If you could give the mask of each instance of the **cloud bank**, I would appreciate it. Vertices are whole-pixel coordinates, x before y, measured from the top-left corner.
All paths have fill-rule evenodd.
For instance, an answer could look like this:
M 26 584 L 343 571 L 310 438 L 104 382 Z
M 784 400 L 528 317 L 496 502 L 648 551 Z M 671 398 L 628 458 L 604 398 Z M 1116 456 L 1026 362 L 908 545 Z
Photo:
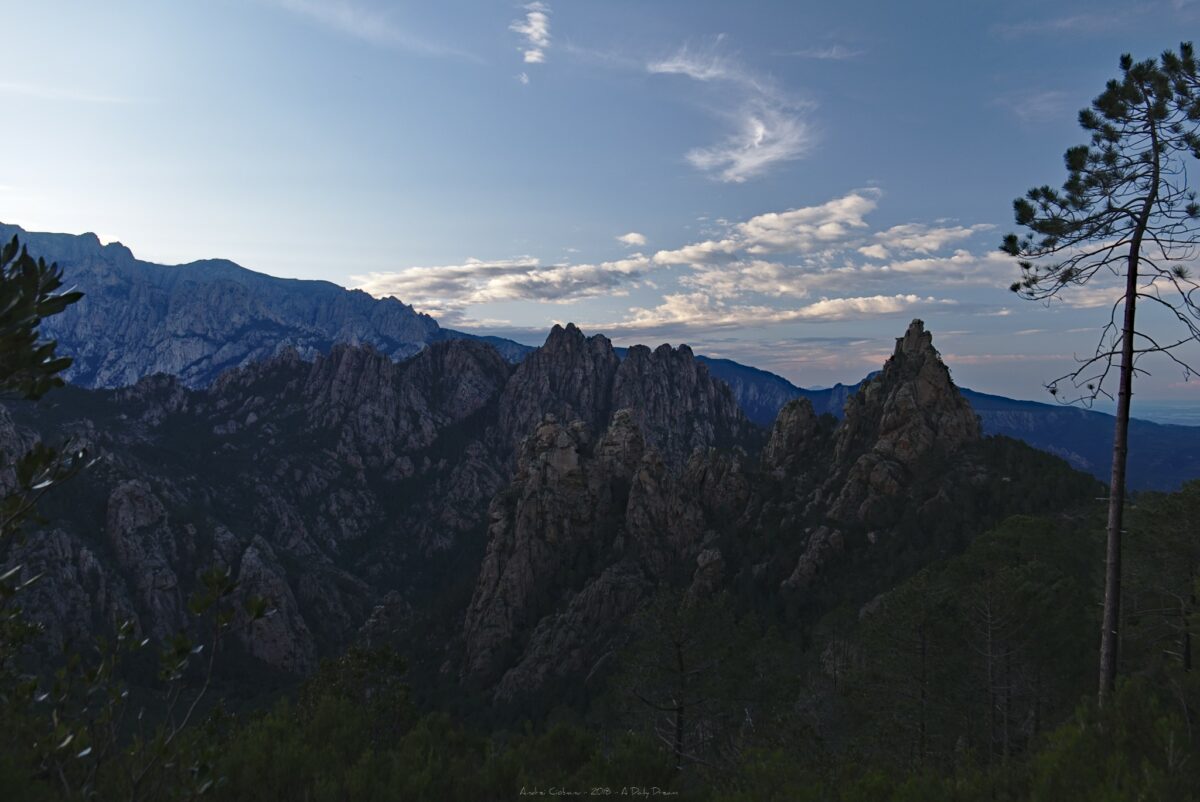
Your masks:
M 870 221 L 882 198 L 881 190 L 866 187 L 817 204 L 755 215 L 741 221 L 719 220 L 709 237 L 649 254 L 639 251 L 619 260 L 544 265 L 532 257 L 493 261 L 471 259 L 461 264 L 408 268 L 353 277 L 359 287 L 377 296 L 392 295 L 458 325 L 480 325 L 467 318 L 471 306 L 518 301 L 567 304 L 590 299 L 589 311 L 570 316 L 593 330 L 630 335 L 686 331 L 693 334 L 732 328 L 859 320 L 912 313 L 925 309 L 965 308 L 962 291 L 970 287 L 1004 288 L 1016 271 L 1012 258 L 992 248 L 978 254 L 969 248 L 972 240 L 993 231 L 990 225 L 965 225 L 954 221 L 908 222 L 877 229 Z M 631 298 L 627 311 L 613 304 L 607 317 L 597 316 L 597 299 Z M 646 235 L 632 230 L 614 238 L 627 249 L 646 246 Z

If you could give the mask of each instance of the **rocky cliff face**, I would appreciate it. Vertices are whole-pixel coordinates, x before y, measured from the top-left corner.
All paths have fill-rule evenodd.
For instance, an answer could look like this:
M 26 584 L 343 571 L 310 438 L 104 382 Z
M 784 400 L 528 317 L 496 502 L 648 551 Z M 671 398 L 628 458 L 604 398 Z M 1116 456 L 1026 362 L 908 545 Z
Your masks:
M 464 676 L 471 682 L 494 687 L 497 700 L 514 700 L 552 683 L 589 676 L 610 650 L 625 618 L 659 588 L 690 582 L 694 572 L 710 585 L 721 553 L 712 546 L 721 503 L 737 505 L 737 480 L 732 478 L 728 460 L 697 451 L 683 471 L 673 471 L 646 439 L 633 411 L 622 409 L 599 438 L 592 437 L 581 420 L 566 424 L 548 416 L 523 444 L 516 478 L 491 504 L 488 548 L 466 618 Z
M 275 668 L 302 674 L 314 667 L 318 653 L 345 644 L 380 597 L 401 584 L 410 596 L 429 596 L 439 558 L 483 530 L 487 501 L 505 481 L 501 460 L 488 445 L 484 408 L 492 409 L 512 370 L 493 349 L 479 342 L 455 341 L 435 345 L 399 365 L 371 348 L 338 347 L 308 363 L 294 351 L 226 374 L 206 390 L 189 390 L 174 378 L 155 376 L 115 392 L 64 388 L 36 407 L 12 406 L 22 425 L 54 439 L 73 434 L 101 460 L 61 492 L 47 510 L 56 527 L 51 533 L 37 533 L 4 557 L 34 573 L 56 561 L 64 570 L 48 570 L 37 612 L 55 638 L 68 638 L 81 625 L 131 616 L 148 636 L 164 637 L 187 625 L 186 604 L 201 572 L 214 565 L 228 566 L 245 593 L 269 597 L 278 612 L 243 639 L 247 654 Z
M 515 581 L 549 571 L 567 553 L 581 584 L 591 567 L 606 565 L 595 544 L 612 542 L 617 522 L 634 515 L 642 533 L 660 525 L 674 538 L 692 516 L 672 484 L 692 469 L 689 458 L 751 432 L 726 387 L 708 377 L 685 349 L 642 353 L 625 369 L 604 337 L 587 338 L 573 326 L 553 331 L 545 346 L 515 371 L 492 347 L 474 340 L 441 341 L 399 364 L 372 347 L 339 345 L 309 361 L 291 348 L 264 362 L 226 372 L 205 389 L 189 389 L 177 378 L 157 374 L 114 392 L 63 388 L 38 406 L 16 405 L 3 438 L 17 448 L 41 436 L 73 436 L 101 459 L 68 490 L 72 502 L 47 510 L 56 527 L 2 557 L 33 572 L 55 561 L 38 613 L 57 639 L 118 616 L 131 617 L 147 636 L 164 637 L 187 625 L 186 602 L 202 572 L 212 565 L 227 566 L 246 593 L 270 597 L 278 611 L 242 641 L 245 654 L 278 669 L 301 674 L 313 667 L 319 653 L 338 648 L 401 608 L 422 616 L 458 577 L 448 572 L 476 568 L 489 525 L 498 533 L 486 570 L 504 577 L 494 610 L 474 613 L 475 630 L 532 627 L 546 610 L 543 596 Z M 515 490 L 498 495 L 516 466 L 528 500 L 514 508 Z M 525 556 L 508 563 L 499 520 L 506 524 Z M 555 542 L 555 560 L 540 559 L 537 543 Z M 639 413 L 614 409 L 620 398 L 645 404 Z M 659 566 L 665 552 L 631 547 Z M 562 423 L 542 424 L 549 414 Z
M 565 421 L 579 420 L 592 430 L 602 429 L 611 414 L 613 382 L 620 363 L 608 339 L 602 335 L 587 337 L 571 323 L 565 328 L 555 324 L 542 348 L 529 355 L 517 368 L 500 401 L 500 425 L 507 438 L 518 441 L 533 430 L 547 413 Z
M 662 345 L 653 351 L 641 345 L 628 349 L 624 361 L 618 358 L 609 340 L 602 335 L 587 337 L 570 323 L 566 328 L 555 326 L 543 347 L 526 358 L 516 371 L 500 402 L 501 429 L 515 441 L 532 431 L 547 413 L 563 421 L 580 420 L 593 432 L 603 431 L 617 410 L 629 409 L 644 437 L 673 465 L 682 465 L 696 448 L 729 447 L 755 439 L 755 430 L 739 408 L 727 384 L 712 377 L 687 346 Z
M 498 702 L 534 699 L 599 674 L 621 641 L 623 621 L 657 592 L 672 588 L 683 594 L 712 593 L 724 587 L 752 587 L 800 610 L 815 610 L 879 590 L 946 550 L 958 548 L 1002 514 L 1047 503 L 1030 492 L 1040 465 L 1031 449 L 981 439 L 978 420 L 954 385 L 921 321 L 913 321 L 886 365 L 849 400 L 843 420 L 816 413 L 809 399 L 794 399 L 782 409 L 759 455 L 718 447 L 740 420 L 725 411 L 725 395 L 708 393 L 687 351 L 631 349 L 612 381 L 614 405 L 629 403 L 597 431 L 595 422 L 605 420 L 603 394 L 588 392 L 572 408 L 579 417 L 563 420 L 564 405 L 542 420 L 520 449 L 515 478 L 491 503 L 487 550 L 464 624 L 463 680 L 490 689 Z M 569 352 L 590 365 L 608 365 L 604 343 L 564 329 L 554 336 L 569 339 Z M 588 368 L 579 387 L 604 387 L 601 371 Z M 1090 482 L 1075 476 L 1065 494 L 1087 492 Z M 1025 479 L 1015 465 L 1037 466 Z
M 766 440 L 743 416 L 727 386 L 713 379 L 686 347 L 633 348 L 619 361 L 607 339 L 566 326 L 516 369 L 485 343 L 463 339 L 437 343 L 399 364 L 371 346 L 338 346 L 310 360 L 294 349 L 223 375 L 203 390 L 159 374 L 113 392 L 64 387 L 36 406 L 14 405 L 0 419 L 0 446 L 14 453 L 38 438 L 72 436 L 101 459 L 45 509 L 53 526 L 0 554 L 0 562 L 46 573 L 28 605 L 60 644 L 127 617 L 147 636 L 164 637 L 187 625 L 186 602 L 206 568 L 224 565 L 239 582 L 239 594 L 268 596 L 278 613 L 238 637 L 245 658 L 297 675 L 356 638 L 395 642 L 429 674 L 437 668 L 508 703 L 603 675 L 628 616 L 662 590 L 703 596 L 734 586 L 805 609 L 874 589 L 981 530 L 994 508 L 1006 514 L 1044 504 L 1047 494 L 1025 451 L 980 440 L 978 426 L 919 321 L 915 321 L 880 374 L 857 392 L 840 423 L 800 398 L 785 406 Z M 1049 494 L 1056 501 L 1073 491 L 1064 484 Z
M 741 490 L 729 457 L 730 450 L 755 444 L 755 433 L 724 383 L 714 380 L 686 346 L 634 347 L 619 361 L 606 337 L 587 337 L 572 325 L 554 328 L 544 347 L 520 364 L 500 400 L 500 429 L 507 436 L 532 430 L 517 452 L 515 478 L 491 503 L 487 550 L 464 626 L 464 675 L 470 682 L 495 685 L 497 699 L 514 699 L 547 682 L 587 671 L 603 656 L 619 623 L 658 586 L 688 575 L 712 530 L 707 521 L 738 507 Z
M 643 602 L 654 587 L 718 586 L 729 565 L 722 548 L 741 551 L 747 533 L 782 530 L 794 561 L 786 574 L 740 565 L 788 592 L 804 590 L 857 546 L 902 536 L 893 530 L 904 517 L 938 508 L 937 498 L 947 498 L 944 465 L 981 436 L 973 412 L 954 386 L 920 320 L 912 323 L 885 367 L 850 400 L 843 421 L 817 416 L 807 398 L 794 400 L 782 409 L 757 461 L 724 447 L 738 442 L 740 416 L 727 389 L 716 390 L 688 350 L 632 348 L 615 371 L 603 338 L 586 339 L 574 329 L 556 330 L 543 353 L 516 370 L 523 387 L 552 388 L 566 384 L 575 390 L 521 447 L 516 478 L 491 504 L 488 549 L 465 624 L 464 676 L 494 688 L 498 699 L 511 699 L 561 677 L 588 673 L 611 647 L 617 622 Z M 609 406 L 621 408 L 602 429 Z

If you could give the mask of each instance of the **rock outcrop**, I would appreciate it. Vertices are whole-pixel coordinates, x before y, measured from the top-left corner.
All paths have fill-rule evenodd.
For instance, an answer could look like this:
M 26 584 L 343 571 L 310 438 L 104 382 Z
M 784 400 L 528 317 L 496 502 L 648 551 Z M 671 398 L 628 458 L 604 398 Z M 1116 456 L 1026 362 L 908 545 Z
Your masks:
M 648 442 L 673 466 L 681 466 L 697 448 L 743 446 L 753 441 L 757 433 L 739 408 L 727 384 L 712 377 L 686 344 L 675 348 L 665 344 L 652 351 L 644 346 L 632 346 L 620 360 L 607 337 L 600 335 L 587 336 L 570 324 L 553 328 L 544 346 L 525 359 L 517 368 L 500 401 L 500 424 L 505 435 L 518 443 L 547 413 L 563 421 L 580 420 L 593 432 L 603 431 L 618 410 L 628 409 Z
M 820 599 L 850 598 L 874 579 L 902 577 L 930 560 L 964 547 L 969 538 L 1000 516 L 1038 507 L 1037 472 L 1049 469 L 1045 458 L 1010 441 L 984 440 L 976 413 L 953 382 L 921 320 L 914 320 L 881 370 L 866 381 L 848 398 L 841 421 L 816 414 L 807 399 L 792 400 L 780 412 L 762 455 L 763 474 L 759 476 L 739 527 L 747 531 L 772 532 L 782 547 L 742 567 L 742 572 L 795 597 L 793 604 L 821 605 Z M 1064 493 L 1085 492 L 1089 483 L 1082 477 L 1064 474 Z M 1012 469 L 1015 461 L 1038 466 L 1027 471 Z
M 606 337 L 589 337 L 572 325 L 554 328 L 545 346 L 516 369 L 500 400 L 500 429 L 507 438 L 533 425 L 517 452 L 515 479 L 491 503 L 487 552 L 464 624 L 464 677 L 477 684 L 495 683 L 497 699 L 514 699 L 550 681 L 587 671 L 609 648 L 616 627 L 654 588 L 693 578 L 697 556 L 715 535 L 716 522 L 736 518 L 749 493 L 739 448 L 755 446 L 758 437 L 724 383 L 714 379 L 686 346 L 632 347 L 620 361 Z M 711 548 L 698 584 L 712 584 L 720 553 Z
M 509 487 L 492 501 L 488 549 L 466 618 L 464 674 L 470 682 L 495 686 L 496 699 L 511 700 L 535 691 L 549 681 L 587 674 L 609 649 L 623 620 L 657 588 L 691 579 L 704 548 L 712 504 L 701 496 L 706 477 L 699 454 L 685 472 L 672 471 L 643 435 L 632 410 L 619 410 L 604 433 L 596 440 L 581 420 L 566 424 L 548 416 L 522 446 L 517 475 Z M 720 553 L 711 547 L 704 559 L 703 581 L 710 581 Z
M 980 425 L 973 409 L 955 386 L 922 321 L 914 319 L 903 337 L 897 339 L 895 350 L 880 372 L 863 384 L 847 402 L 845 414 L 834 439 L 834 477 L 827 489 L 831 492 L 840 484 L 828 515 L 837 520 L 873 525 L 884 525 L 894 511 L 893 502 L 929 460 L 943 458 L 981 437 Z

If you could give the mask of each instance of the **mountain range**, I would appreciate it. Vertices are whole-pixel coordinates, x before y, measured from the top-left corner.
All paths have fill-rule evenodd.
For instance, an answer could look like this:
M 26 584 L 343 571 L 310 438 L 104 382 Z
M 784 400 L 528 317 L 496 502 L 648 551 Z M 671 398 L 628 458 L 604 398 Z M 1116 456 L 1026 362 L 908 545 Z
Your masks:
M 76 641 L 116 620 L 130 619 L 144 636 L 163 639 L 189 626 L 185 602 L 211 566 L 228 568 L 240 593 L 270 598 L 276 614 L 242 629 L 223 665 L 242 677 L 308 674 L 320 659 L 356 643 L 401 643 L 423 685 L 481 697 L 500 710 L 582 694 L 623 636 L 622 622 L 667 588 L 702 597 L 732 586 L 790 608 L 807 621 L 836 604 L 865 602 L 931 560 L 961 551 L 972 537 L 1008 514 L 1049 510 L 1099 493 L 1098 483 L 1057 459 L 1008 438 L 986 437 L 920 321 L 913 321 L 883 369 L 850 395 L 842 420 L 818 413 L 807 398 L 789 400 L 768 432 L 748 421 L 727 384 L 715 378 L 687 347 L 630 348 L 621 360 L 606 337 L 555 326 L 544 345 L 513 366 L 486 342 L 460 339 L 434 343 L 399 363 L 370 346 L 338 345 L 308 361 L 295 349 L 228 371 L 202 389 L 160 373 L 119 389 L 62 388 L 35 404 L 10 404 L 0 419 L 0 449 L 15 454 L 35 441 L 69 437 L 98 460 L 44 506 L 50 525 L 19 543 L 6 543 L 0 562 L 43 577 L 22 600 L 56 646 Z
M 329 282 L 274 278 L 223 260 L 208 260 L 170 267 L 138 260 L 120 243 L 102 244 L 94 234 L 73 235 L 27 232 L 16 226 L 0 224 L 0 240 L 19 236 L 34 254 L 59 263 L 69 284 L 84 292 L 83 300 L 45 323 L 45 333 L 59 341 L 61 351 L 75 359 L 66 376 L 73 384 L 95 388 L 119 388 L 156 373 L 175 375 L 188 387 L 207 387 L 225 370 L 266 359 L 292 348 L 304 360 L 329 351 L 337 343 L 369 345 L 394 360 L 406 359 L 434 343 L 455 339 L 475 339 L 492 345 L 508 362 L 518 362 L 535 349 L 512 340 L 443 329 L 434 319 L 393 298 L 376 299 L 359 290 L 347 290 Z M 1008 435 L 1066 459 L 1073 466 L 1106 480 L 1111 459 L 1112 416 L 1084 409 L 1005 398 L 964 389 L 963 393 L 981 419 L 984 433 Z M 1130 433 L 1129 484 L 1132 489 L 1170 490 L 1200 473 L 1200 428 L 1133 420 Z M 777 375 L 728 360 L 698 356 L 712 375 L 728 383 L 749 421 L 767 428 L 789 399 L 807 397 L 818 412 L 841 416 L 846 402 L 862 382 L 820 390 L 804 389 Z M 627 349 L 615 348 L 620 359 Z

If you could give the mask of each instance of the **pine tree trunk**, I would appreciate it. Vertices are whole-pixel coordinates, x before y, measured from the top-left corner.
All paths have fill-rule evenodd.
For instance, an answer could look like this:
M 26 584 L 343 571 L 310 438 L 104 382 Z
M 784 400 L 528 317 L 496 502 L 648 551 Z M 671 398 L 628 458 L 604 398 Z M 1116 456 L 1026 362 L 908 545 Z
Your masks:
M 1100 655 L 1099 686 L 1099 702 L 1102 707 L 1115 688 L 1117 672 L 1121 584 L 1121 542 L 1125 496 L 1128 437 L 1134 354 L 1134 332 L 1140 238 L 1140 233 L 1134 240 L 1129 258 L 1121 348 L 1120 374 L 1115 426 L 1107 524 L 1106 567 Z
M 1107 528 L 1105 590 L 1101 638 L 1098 702 L 1102 707 L 1115 689 L 1118 661 L 1121 578 L 1121 541 L 1125 495 L 1129 421 L 1134 363 L 1135 318 L 1141 245 L 1157 200 L 1161 176 L 1161 156 L 1159 148 L 1159 133 L 1153 109 L 1149 108 L 1150 97 L 1143 86 L 1143 97 L 1146 103 L 1146 130 L 1150 139 L 1151 169 L 1148 194 L 1143 203 L 1131 240 L 1127 266 L 1121 346 L 1120 376 L 1114 437 Z

